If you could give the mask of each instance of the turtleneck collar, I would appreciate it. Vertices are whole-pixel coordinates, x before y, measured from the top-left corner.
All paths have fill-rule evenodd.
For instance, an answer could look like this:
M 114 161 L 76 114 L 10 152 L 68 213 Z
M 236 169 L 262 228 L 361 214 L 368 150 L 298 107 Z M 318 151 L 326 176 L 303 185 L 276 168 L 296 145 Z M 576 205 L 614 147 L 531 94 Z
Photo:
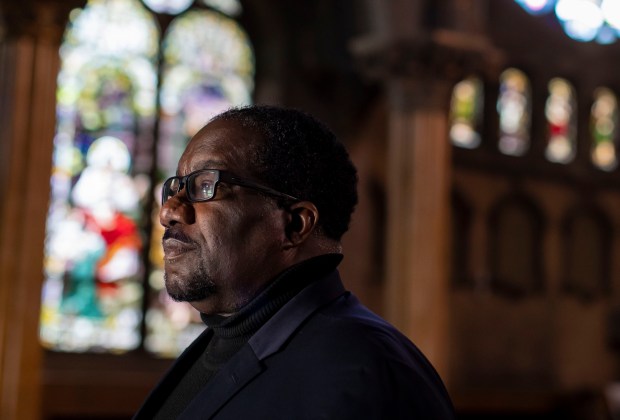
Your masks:
M 294 296 L 309 284 L 333 271 L 344 257 L 340 254 L 326 254 L 303 261 L 288 268 L 273 279 L 266 288 L 237 312 L 229 316 L 201 314 L 201 318 L 206 325 L 213 330 L 215 336 L 222 338 L 244 337 L 249 338 L 254 333 L 279 309 Z

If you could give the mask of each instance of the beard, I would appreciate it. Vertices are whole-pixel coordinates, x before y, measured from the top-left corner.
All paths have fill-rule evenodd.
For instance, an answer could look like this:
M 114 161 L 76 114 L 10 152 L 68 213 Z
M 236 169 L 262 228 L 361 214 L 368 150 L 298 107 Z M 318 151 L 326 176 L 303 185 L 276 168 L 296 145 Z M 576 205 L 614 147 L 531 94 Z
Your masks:
M 177 278 L 174 280 L 170 278 L 164 270 L 164 278 L 166 290 L 173 301 L 180 302 L 194 302 L 203 300 L 215 294 L 217 289 L 216 285 L 212 278 L 207 272 L 206 268 L 201 263 L 194 272 L 185 278 Z

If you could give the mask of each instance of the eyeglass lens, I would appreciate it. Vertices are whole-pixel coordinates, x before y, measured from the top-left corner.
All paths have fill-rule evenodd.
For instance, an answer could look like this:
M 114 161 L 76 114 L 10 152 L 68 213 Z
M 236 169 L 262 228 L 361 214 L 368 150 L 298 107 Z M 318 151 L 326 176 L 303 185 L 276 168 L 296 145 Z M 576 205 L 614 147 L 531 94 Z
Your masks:
M 201 171 L 191 174 L 186 178 L 184 187 L 187 189 L 188 198 L 193 201 L 207 201 L 213 198 L 215 194 L 215 186 L 219 177 L 218 171 L 212 170 L 207 170 L 205 171 Z M 181 183 L 183 178 L 174 177 L 167 180 L 163 187 L 162 203 L 165 203 L 169 199 L 176 195 L 181 190 Z
M 218 173 L 214 171 L 203 171 L 205 172 L 194 173 L 188 180 L 189 188 L 191 189 L 190 194 L 193 199 L 200 201 L 210 200 L 215 195 L 215 185 L 218 178 Z
M 162 204 L 164 203 L 178 193 L 180 186 L 180 179 L 176 178 L 170 178 L 164 183 L 163 188 L 162 200 Z

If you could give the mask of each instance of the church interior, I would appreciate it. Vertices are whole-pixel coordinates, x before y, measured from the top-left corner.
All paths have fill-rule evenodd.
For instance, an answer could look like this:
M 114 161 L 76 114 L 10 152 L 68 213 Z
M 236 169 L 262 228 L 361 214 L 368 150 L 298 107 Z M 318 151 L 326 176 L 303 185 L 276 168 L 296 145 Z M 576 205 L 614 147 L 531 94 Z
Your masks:
M 301 108 L 327 123 L 346 145 L 358 169 L 360 201 L 343 242 L 345 258 L 339 269 L 346 285 L 367 306 L 399 328 L 422 349 L 445 381 L 460 419 L 620 419 L 620 258 L 620 170 L 619 161 L 620 0 L 317 0 L 313 1 L 259 0 L 0 0 L 0 227 L 0 419 L 129 419 L 165 370 L 203 326 L 188 305 L 171 302 L 164 292 L 157 199 L 162 180 L 171 174 L 188 139 L 215 114 L 229 107 L 255 103 Z

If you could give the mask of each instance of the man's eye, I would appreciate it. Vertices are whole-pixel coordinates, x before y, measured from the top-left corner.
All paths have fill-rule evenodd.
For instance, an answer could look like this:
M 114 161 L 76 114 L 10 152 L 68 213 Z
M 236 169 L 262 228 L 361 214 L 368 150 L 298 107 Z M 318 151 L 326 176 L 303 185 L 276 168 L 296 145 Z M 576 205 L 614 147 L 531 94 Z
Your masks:
M 205 196 L 210 196 L 213 192 L 213 184 L 210 182 L 202 182 L 201 185 L 200 189 L 201 193 Z

